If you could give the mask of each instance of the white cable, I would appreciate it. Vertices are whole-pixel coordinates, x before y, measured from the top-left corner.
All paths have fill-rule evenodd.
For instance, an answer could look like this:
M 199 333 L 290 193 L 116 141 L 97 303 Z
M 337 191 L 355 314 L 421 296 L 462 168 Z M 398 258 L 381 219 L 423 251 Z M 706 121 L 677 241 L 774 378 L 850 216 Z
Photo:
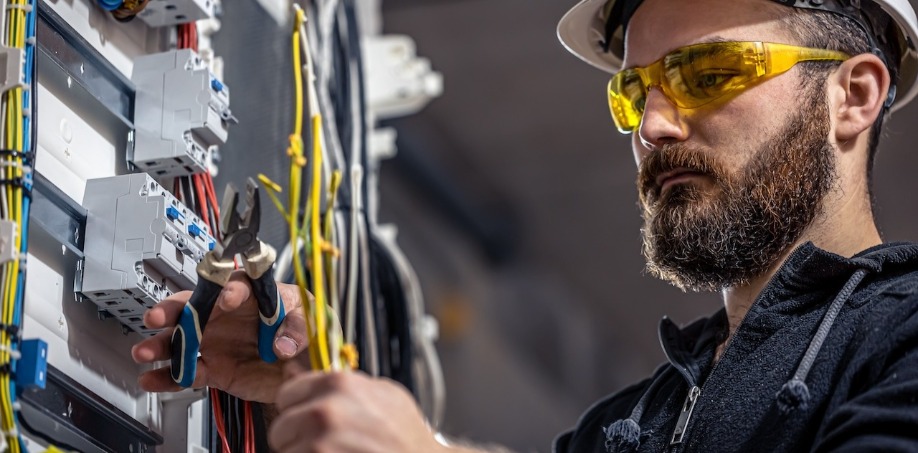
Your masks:
M 340 313 L 340 299 L 339 288 L 336 280 L 336 276 L 338 272 L 338 263 L 337 258 L 334 258 L 329 261 L 329 268 L 326 276 L 330 283 L 328 295 L 332 310 L 336 313 Z M 329 237 L 324 238 L 326 242 L 337 250 L 337 232 L 335 227 L 334 229 L 334 211 L 328 211 L 327 215 L 332 217 L 331 221 L 333 222 L 332 227 L 329 232 Z
M 347 289 L 346 287 L 347 283 L 346 276 L 349 265 L 348 258 L 350 251 L 347 240 L 348 232 L 346 229 L 347 215 L 349 214 L 337 208 L 333 214 L 333 228 L 335 229 L 336 247 L 339 252 L 339 264 L 337 267 L 335 278 L 339 288 L 339 302 L 344 301 L 346 297 Z M 343 311 L 338 311 L 343 321 L 345 316 Z
M 293 257 L 293 246 L 289 241 L 283 248 L 275 261 L 275 276 L 276 276 L 282 279 L 288 274 L 292 265 Z M 297 245 L 301 247 L 299 237 L 297 240 Z
M 326 0 L 322 2 L 319 13 L 319 18 L 318 31 L 320 35 L 320 41 L 316 44 L 321 46 L 317 54 L 325 70 L 321 73 L 322 83 L 325 87 L 330 79 L 332 56 L 332 34 L 334 30 L 334 22 L 335 16 L 339 9 L 339 0 Z
M 359 273 L 359 262 L 358 225 L 360 221 L 360 186 L 362 182 L 362 167 L 356 162 L 352 167 L 350 176 L 351 184 L 350 229 L 348 242 L 350 246 L 348 261 L 348 269 L 346 303 L 346 333 L 345 338 L 348 343 L 355 343 L 356 339 L 355 331 L 357 296 L 357 288 Z
M 360 245 L 361 283 L 363 295 L 362 305 L 364 309 L 365 323 L 365 337 L 367 341 L 367 353 L 370 357 L 367 361 L 369 374 L 373 376 L 379 376 L 380 372 L 379 367 L 379 361 L 376 326 L 374 321 L 376 318 L 373 303 L 373 296 L 370 281 L 370 267 L 369 258 L 370 254 L 368 232 L 365 222 L 359 222 L 358 227 L 358 234 Z

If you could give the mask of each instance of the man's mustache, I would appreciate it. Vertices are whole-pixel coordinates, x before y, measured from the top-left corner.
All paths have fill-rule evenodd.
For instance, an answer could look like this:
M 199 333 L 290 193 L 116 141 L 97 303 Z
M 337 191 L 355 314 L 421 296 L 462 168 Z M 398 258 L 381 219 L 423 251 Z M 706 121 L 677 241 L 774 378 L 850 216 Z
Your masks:
M 684 144 L 678 143 L 676 144 L 668 144 L 652 152 L 642 161 L 639 169 L 637 185 L 642 201 L 652 201 L 657 199 L 660 194 L 662 179 L 674 174 L 684 172 L 689 172 L 707 176 L 716 181 L 721 180 L 725 174 L 721 165 L 711 156 L 701 151 L 695 150 Z

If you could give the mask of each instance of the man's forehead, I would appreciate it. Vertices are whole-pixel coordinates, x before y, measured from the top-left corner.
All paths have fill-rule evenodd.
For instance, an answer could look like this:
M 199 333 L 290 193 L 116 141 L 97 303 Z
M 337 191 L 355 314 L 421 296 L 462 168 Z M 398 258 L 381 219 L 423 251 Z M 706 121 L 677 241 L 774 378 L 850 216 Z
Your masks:
M 787 33 L 778 22 L 781 17 L 792 13 L 791 9 L 780 5 L 771 0 L 645 0 L 634 15 L 628 25 L 625 41 L 625 67 L 642 66 L 657 60 L 671 50 L 687 45 L 715 41 L 786 41 Z

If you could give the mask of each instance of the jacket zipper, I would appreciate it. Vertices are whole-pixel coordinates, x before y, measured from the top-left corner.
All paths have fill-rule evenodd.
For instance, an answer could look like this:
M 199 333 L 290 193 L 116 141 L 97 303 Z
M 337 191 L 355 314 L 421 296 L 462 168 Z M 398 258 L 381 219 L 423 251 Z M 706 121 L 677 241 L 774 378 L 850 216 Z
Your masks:
M 674 447 L 680 445 L 683 441 L 696 405 L 707 384 L 711 381 L 711 378 L 729 349 L 733 345 L 733 340 L 739 332 L 745 322 L 741 322 L 724 348 L 719 359 L 713 366 L 700 389 L 695 382 L 688 382 L 691 387 L 684 403 L 671 440 L 670 447 Z M 772 285 L 783 267 L 791 258 L 797 254 L 799 250 L 799 246 L 791 255 L 787 257 L 782 265 L 773 276 L 769 280 L 755 300 L 747 313 L 757 306 L 761 302 L 763 292 Z
M 701 393 L 701 389 L 696 385 L 691 387 L 682 408 L 682 410 L 676 424 L 675 430 L 670 445 L 680 444 L 684 436 L 686 428 L 691 418 L 695 406 Z

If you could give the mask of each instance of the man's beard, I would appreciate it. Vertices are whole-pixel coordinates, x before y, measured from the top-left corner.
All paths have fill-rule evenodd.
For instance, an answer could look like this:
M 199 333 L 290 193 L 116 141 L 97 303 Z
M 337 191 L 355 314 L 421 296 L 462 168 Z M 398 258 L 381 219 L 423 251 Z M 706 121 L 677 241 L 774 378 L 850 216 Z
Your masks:
M 711 291 L 742 285 L 763 274 L 796 242 L 821 211 L 823 200 L 832 188 L 835 180 L 835 164 L 832 147 L 828 142 L 829 118 L 824 91 L 812 89 L 805 98 L 810 100 L 781 131 L 765 143 L 739 172 L 731 176 L 713 156 L 680 143 L 665 145 L 648 156 L 641 164 L 638 185 L 644 220 L 643 250 L 650 273 L 684 290 Z M 657 176 L 678 169 L 687 169 L 701 174 L 713 181 L 713 190 L 708 191 L 691 183 L 674 184 L 662 195 L 655 181 Z M 747 150 L 725 151 L 743 153 Z

